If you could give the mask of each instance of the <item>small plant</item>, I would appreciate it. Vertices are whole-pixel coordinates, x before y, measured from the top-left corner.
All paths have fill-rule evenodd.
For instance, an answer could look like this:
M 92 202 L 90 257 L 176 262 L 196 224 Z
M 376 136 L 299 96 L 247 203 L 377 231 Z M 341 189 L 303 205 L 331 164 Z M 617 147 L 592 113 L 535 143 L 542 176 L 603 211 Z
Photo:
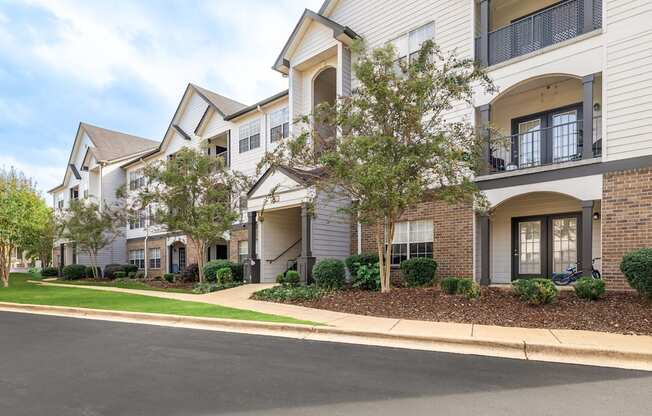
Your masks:
M 138 271 L 136 274 L 135 278 L 138 279 L 144 279 L 145 277 L 145 272 L 143 271 Z
M 102 278 L 102 274 L 101 269 L 100 267 L 95 268 L 95 275 L 93 266 L 87 266 L 86 271 L 86 277 L 90 279 L 91 278 Z
M 341 260 L 335 259 L 325 259 L 318 262 L 313 269 L 313 276 L 318 287 L 326 289 L 341 289 L 345 283 L 345 269 L 344 264 Z
M 84 278 L 86 275 L 86 266 L 77 264 L 69 265 L 64 267 L 62 271 L 62 278 L 65 280 L 78 280 Z
M 171 273 L 165 273 L 163 276 L 164 280 L 168 282 L 169 283 L 174 283 L 175 279 L 175 275 Z
M 467 278 L 458 279 L 457 293 L 464 296 L 468 299 L 475 299 L 481 297 L 481 291 L 480 287 L 473 279 Z
M 181 274 L 183 281 L 188 282 L 194 282 L 199 280 L 199 267 L 197 263 L 191 263 L 193 264 L 188 264 L 183 270 Z
M 346 258 L 345 261 L 346 266 L 349 272 L 352 277 L 357 277 L 359 267 L 364 265 L 368 266 L 372 266 L 379 262 L 378 255 L 377 253 L 364 253 L 352 255 Z
M 231 269 L 232 275 L 234 280 L 239 281 L 243 281 L 243 266 L 224 259 L 218 260 L 212 260 L 205 265 L 203 269 L 204 271 L 204 277 L 206 281 L 211 282 L 216 282 L 217 276 L 217 271 L 226 267 Z
M 380 289 L 380 272 L 379 265 L 380 264 L 376 263 L 372 265 L 362 264 L 357 264 L 356 268 L 357 274 L 353 276 L 352 283 L 352 287 L 364 290 L 376 291 Z
M 300 285 L 300 277 L 299 273 L 295 270 L 288 270 L 285 274 L 284 283 L 285 285 L 295 287 Z
M 458 288 L 460 279 L 455 277 L 447 277 L 443 279 L 442 278 L 440 285 L 441 286 L 441 290 L 447 294 L 452 295 L 458 293 Z
M 233 283 L 233 277 L 232 272 L 230 267 L 225 267 L 221 269 L 219 269 L 216 273 L 216 283 L 220 285 L 223 285 Z
M 117 271 L 113 274 L 115 278 L 116 279 L 125 279 L 127 276 L 126 272 L 122 271 Z
M 137 274 L 137 272 L 129 272 L 127 276 L 130 279 L 135 279 Z
M 325 290 L 313 285 L 309 286 L 300 286 L 296 287 L 286 286 L 277 286 L 259 291 L 255 292 L 252 296 L 252 298 L 257 300 L 277 302 L 307 301 L 319 299 L 326 293 Z
M 550 279 L 521 279 L 515 281 L 513 284 L 513 292 L 517 295 L 524 301 L 532 305 L 539 305 L 552 303 L 556 298 L 558 294 L 558 289 Z
M 41 276 L 46 277 L 57 277 L 59 273 L 59 272 L 58 268 L 54 267 L 46 267 L 41 269 Z
M 210 293 L 239 286 L 243 284 L 240 282 L 234 282 L 227 284 L 221 285 L 214 283 L 205 282 L 203 283 L 198 283 L 194 285 L 192 292 L 196 294 L 203 294 Z
M 638 292 L 642 297 L 652 300 L 652 248 L 646 248 L 637 250 L 626 254 L 623 258 L 620 265 L 620 269 L 625 276 L 630 286 Z
M 594 301 L 597 300 L 603 296 L 605 292 L 605 285 L 604 281 L 591 278 L 592 277 L 583 277 L 575 283 L 574 289 L 577 296 L 583 299 L 592 300 Z
M 437 263 L 432 258 L 414 258 L 403 261 L 400 266 L 401 273 L 407 285 L 411 287 L 416 287 L 430 285 L 434 281 L 437 268 Z
M 138 266 L 133 264 L 126 264 L 121 266 L 124 272 L 128 274 L 132 272 L 138 272 Z
M 105 266 L 104 271 L 104 277 L 108 279 L 115 279 L 115 272 L 122 271 L 124 271 L 123 265 L 115 264 L 110 264 Z

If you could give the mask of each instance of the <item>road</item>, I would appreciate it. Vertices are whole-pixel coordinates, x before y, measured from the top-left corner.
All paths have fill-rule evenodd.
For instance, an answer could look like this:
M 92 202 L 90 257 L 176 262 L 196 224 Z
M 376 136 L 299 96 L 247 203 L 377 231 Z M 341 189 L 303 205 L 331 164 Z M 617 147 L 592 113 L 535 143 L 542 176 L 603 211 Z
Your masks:
M 94 416 L 125 415 L 187 416 L 202 415 L 422 415 L 573 415 L 652 415 L 652 373 L 494 358 L 299 340 L 47 316 L 0 312 L 0 415 Z

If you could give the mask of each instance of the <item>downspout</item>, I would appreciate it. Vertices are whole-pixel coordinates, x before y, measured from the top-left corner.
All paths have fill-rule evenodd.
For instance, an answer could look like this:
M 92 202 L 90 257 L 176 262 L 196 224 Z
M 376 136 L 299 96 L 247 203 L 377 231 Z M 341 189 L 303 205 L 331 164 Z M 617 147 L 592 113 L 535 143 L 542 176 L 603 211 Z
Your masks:
M 263 119 L 262 128 L 265 134 L 261 134 L 261 138 L 264 138 L 264 149 L 266 153 L 267 151 L 268 142 L 267 137 L 267 119 L 266 114 L 262 109 L 261 105 L 257 105 L 257 110 L 261 115 L 262 113 Z

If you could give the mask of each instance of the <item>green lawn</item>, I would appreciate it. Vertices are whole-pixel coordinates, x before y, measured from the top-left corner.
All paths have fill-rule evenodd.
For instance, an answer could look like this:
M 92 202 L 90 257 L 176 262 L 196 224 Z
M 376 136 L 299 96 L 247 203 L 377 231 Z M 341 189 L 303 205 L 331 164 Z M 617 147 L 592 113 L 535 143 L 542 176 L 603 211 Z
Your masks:
M 50 283 L 73 285 L 74 286 L 97 286 L 114 287 L 128 289 L 159 291 L 179 293 L 192 293 L 192 289 L 176 288 L 159 288 L 150 286 L 140 281 L 135 280 L 133 281 L 102 281 L 104 282 L 78 280 L 74 281 L 58 279 Z
M 10 275 L 10 285 L 7 289 L 0 286 L 0 302 L 6 302 L 99 309 L 166 314 L 188 316 L 247 320 L 286 323 L 310 324 L 314 323 L 281 316 L 265 314 L 252 311 L 232 308 L 198 302 L 192 302 L 166 299 L 149 296 L 110 292 L 72 287 L 45 286 L 27 282 L 27 280 L 35 280 L 34 276 L 22 273 L 15 273 Z

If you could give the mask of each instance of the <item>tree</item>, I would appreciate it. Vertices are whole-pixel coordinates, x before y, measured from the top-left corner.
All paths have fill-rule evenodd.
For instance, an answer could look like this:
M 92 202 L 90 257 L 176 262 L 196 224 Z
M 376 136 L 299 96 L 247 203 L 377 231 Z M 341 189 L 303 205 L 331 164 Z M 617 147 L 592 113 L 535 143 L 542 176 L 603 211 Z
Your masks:
M 4 287 L 9 287 L 9 276 L 11 264 L 11 254 L 16 247 L 25 247 L 31 241 L 38 236 L 47 221 L 49 211 L 44 201 L 36 190 L 33 182 L 13 168 L 9 170 L 0 169 L 0 279 Z
M 204 281 L 204 269 L 206 248 L 220 241 L 240 216 L 235 204 L 237 197 L 246 185 L 247 181 L 243 176 L 229 171 L 222 158 L 212 157 L 198 150 L 183 148 L 167 161 L 155 163 L 147 166 L 144 171 L 148 184 L 138 197 L 140 208 L 151 206 L 157 223 L 165 226 L 168 230 L 181 232 L 189 237 L 198 255 L 198 261 L 200 282 Z
M 58 234 L 58 231 L 56 223 L 52 210 L 48 210 L 48 214 L 43 226 L 38 234 L 24 246 L 27 258 L 32 260 L 37 259 L 41 260 L 42 267 L 49 267 L 52 263 L 52 250 Z
M 59 219 L 60 235 L 63 239 L 75 242 L 77 249 L 89 256 L 89 260 L 93 270 L 93 278 L 103 277 L 98 272 L 98 256 L 100 251 L 114 242 L 123 233 L 122 228 L 125 222 L 124 210 L 118 204 L 110 205 L 104 203 L 102 207 L 97 203 L 86 200 L 71 200 L 68 208 L 61 214 Z
M 314 130 L 306 130 L 265 156 L 260 166 L 285 166 L 311 175 L 316 190 L 351 198 L 353 202 L 346 210 L 361 223 L 373 226 L 380 265 L 382 293 L 390 291 L 390 261 L 395 225 L 407 208 L 425 200 L 443 200 L 449 202 L 481 200 L 471 176 L 481 165 L 481 140 L 468 122 L 447 120 L 446 115 L 454 106 L 470 102 L 475 87 L 493 89 L 491 81 L 470 59 L 462 59 L 452 54 L 443 54 L 431 40 L 423 43 L 419 56 L 410 56 L 410 63 L 397 59 L 392 46 L 376 49 L 368 53 L 360 43 L 353 48 L 358 60 L 352 66 L 358 84 L 349 97 L 339 97 L 334 104 L 320 104 L 312 115 Z M 338 132 L 335 137 L 322 137 L 324 131 Z M 312 118 L 303 116 L 302 122 L 308 125 Z M 323 125 L 334 127 L 330 129 L 318 128 Z

